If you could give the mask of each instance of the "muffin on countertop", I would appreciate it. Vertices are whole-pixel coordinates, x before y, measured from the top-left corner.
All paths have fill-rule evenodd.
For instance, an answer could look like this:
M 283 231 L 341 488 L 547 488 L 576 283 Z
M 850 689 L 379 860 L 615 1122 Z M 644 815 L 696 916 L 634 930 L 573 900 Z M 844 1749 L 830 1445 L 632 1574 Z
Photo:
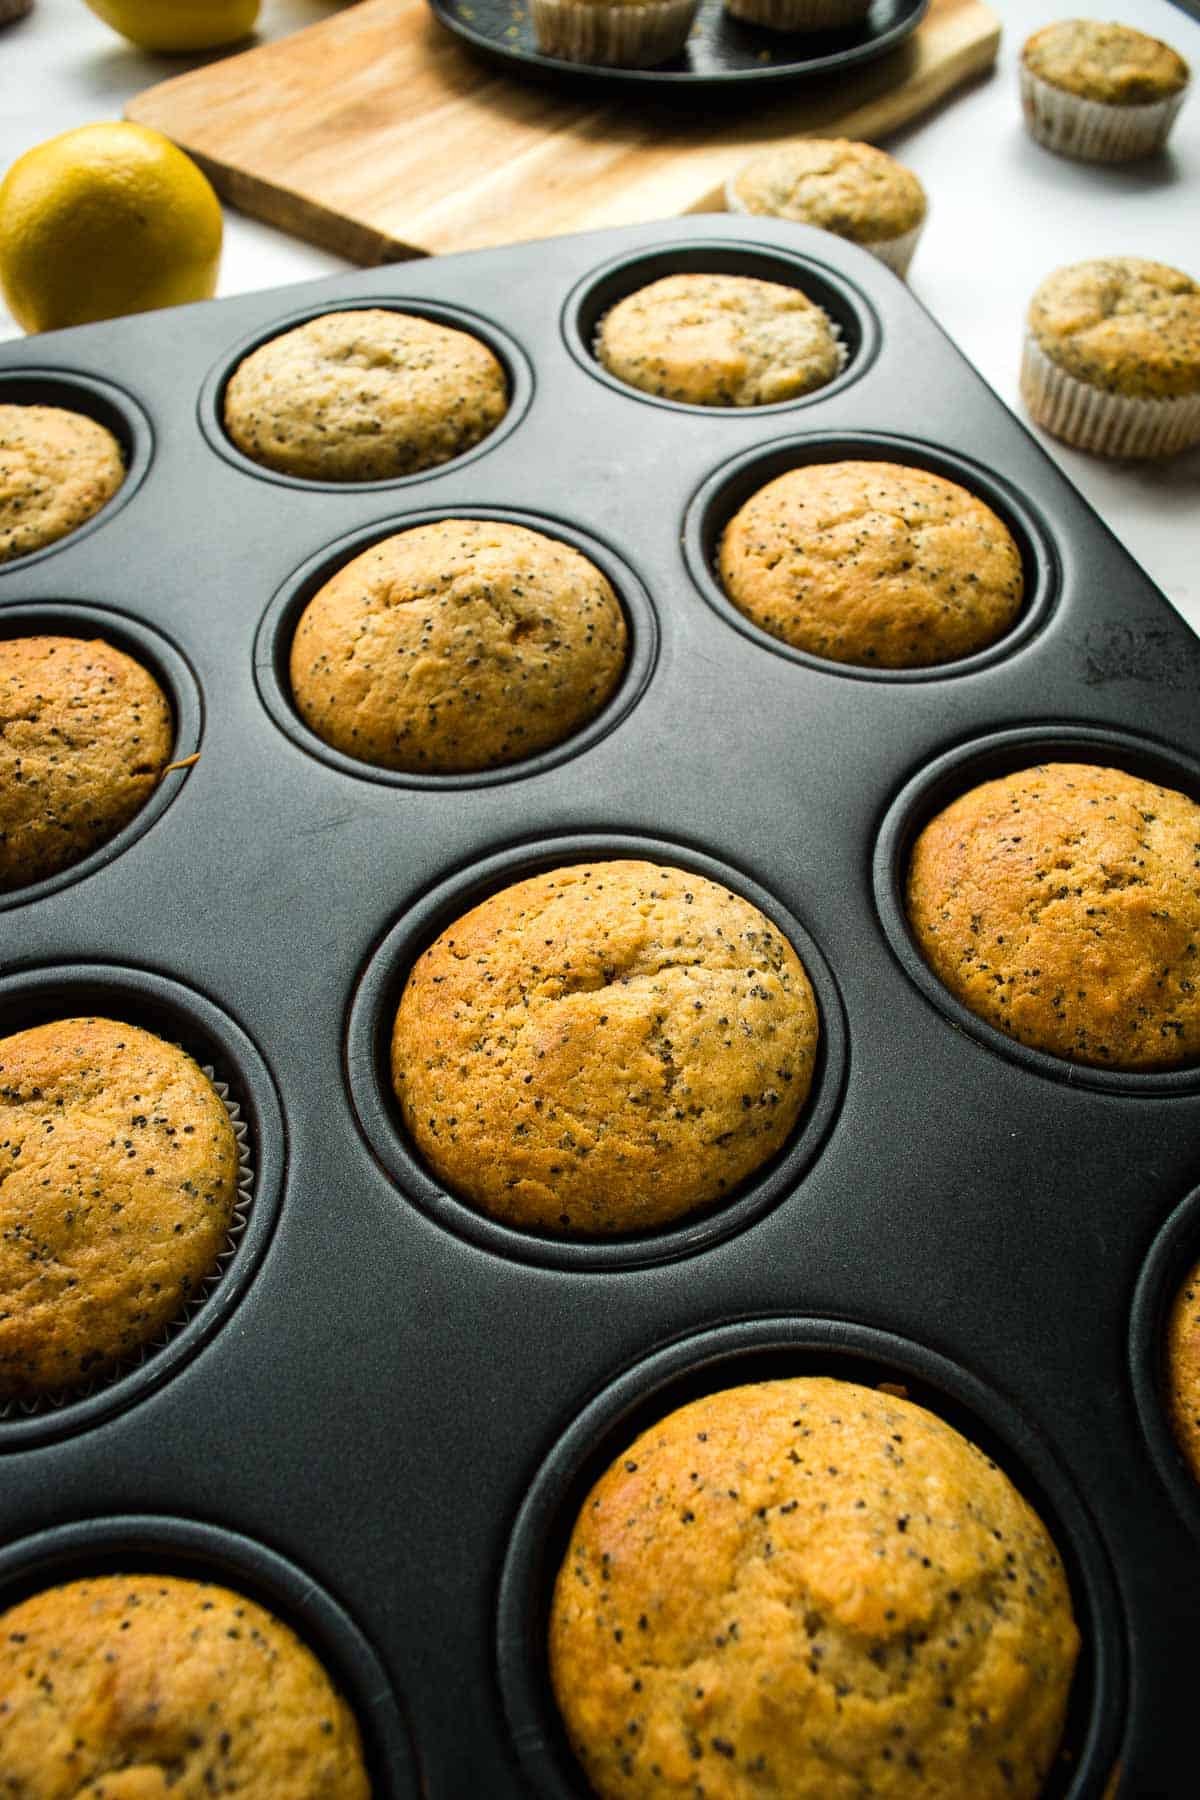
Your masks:
M 562 1235 L 608 1236 L 659 1227 L 723 1199 L 781 1148 L 799 1117 L 813 1079 L 818 1031 L 817 1008 L 808 977 L 792 945 L 755 906 L 714 882 L 684 870 L 635 860 L 615 860 L 555 869 L 504 888 L 448 927 L 414 965 L 393 1025 L 392 1077 L 405 1125 L 432 1171 L 459 1197 L 505 1224 Z
M 126 473 L 121 447 L 111 432 L 86 415 L 55 406 L 0 403 L 0 565 L 64 538 L 98 512 L 121 487 Z
M 830 382 L 844 366 L 844 351 L 830 317 L 797 288 L 744 276 L 684 273 L 662 278 L 620 300 L 601 320 L 595 352 L 607 371 L 636 388 L 674 401 L 713 407 L 741 407 L 771 404 L 805 394 Z
M 90 1577 L 37 1593 L 0 1614 L 0 1707 L 4 1747 L 0 1791 L 9 1800 L 184 1800 L 236 1793 L 243 1800 L 371 1800 L 358 1726 L 323 1666 L 291 1630 L 260 1605 L 224 1587 L 173 1576 L 134 1574 Z
M 0 1146 L 5 1172 L 0 1194 L 0 1400 L 38 1396 L 79 1386 L 148 1344 L 182 1313 L 216 1265 L 227 1238 L 236 1196 L 239 1159 L 235 1130 L 213 1085 L 187 1053 L 140 1028 L 103 1018 L 76 1018 L 37 1026 L 0 1039 Z
M 769 482 L 746 501 L 726 526 L 719 548 L 719 576 L 730 601 L 759 627 L 798 649 L 847 664 L 884 668 L 921 668 L 966 656 L 995 641 L 1013 624 L 1021 608 L 1024 586 L 1021 557 L 1009 530 L 990 508 L 961 486 L 923 469 L 885 462 L 849 461 L 803 465 Z
M 295 632 L 291 654 L 291 688 L 300 714 L 315 733 L 341 752 L 387 769 L 440 773 L 500 767 L 558 743 L 592 719 L 616 690 L 625 665 L 627 632 L 621 605 L 602 571 L 573 547 L 533 530 L 506 522 L 452 518 L 401 532 L 371 547 L 337 572 L 310 601 Z
M 381 308 L 332 311 L 267 341 L 243 360 L 228 383 L 224 403 L 225 427 L 236 447 L 255 462 L 289 476 L 334 482 L 362 482 L 397 478 L 445 463 L 479 443 L 501 422 L 509 406 L 506 372 L 488 346 L 473 335 L 419 316 Z
M 1022 106 L 1028 129 L 1036 141 L 1057 152 L 1086 160 L 1110 162 L 1126 161 L 1155 152 L 1163 146 L 1191 79 L 1187 63 L 1171 46 L 1126 25 L 1086 19 L 1055 22 L 1034 33 L 1023 46 L 1019 67 Z
M 745 164 L 727 183 L 726 200 L 729 210 L 742 214 L 771 216 L 818 227 L 862 246 L 900 274 L 906 273 L 928 209 L 924 188 L 916 175 L 885 152 L 869 144 L 845 139 L 803 138 L 770 146 Z
M 1061 1737 L 1079 1641 L 1061 1560 L 1042 1522 L 993 1462 L 940 1418 L 903 1398 L 838 1379 L 799 1376 L 725 1389 L 685 1405 L 642 1433 L 596 1483 L 579 1513 L 553 1592 L 549 1637 L 551 1681 L 570 1743 L 594 1791 L 607 1800 L 703 1792 L 707 1800 L 856 1800 L 866 1793 L 890 1800 L 1032 1800 L 1042 1791 Z
M 1030 305 L 1021 374 L 1021 395 L 1035 422 L 1065 442 L 1096 453 L 1117 456 L 1154 457 L 1177 453 L 1200 440 L 1200 287 L 1190 276 L 1166 265 L 1132 256 L 1086 261 L 1056 270 L 1040 284 Z
M 1179 1449 L 1196 1480 L 1200 1482 L 1200 1262 L 1189 1270 L 1173 1300 L 1167 1318 L 1164 1347 L 1163 1378 L 1168 1416 Z
M 1200 807 L 1186 795 L 1115 768 L 1079 763 L 1047 763 L 988 781 L 962 794 L 926 825 L 914 845 L 907 880 L 907 910 L 917 944 L 933 971 L 959 1001 L 992 1026 L 1034 1049 L 1088 1065 L 1135 1071 L 1163 1070 L 1194 1062 L 1200 1053 L 1200 896 L 1195 877 Z
M 157 681 L 139 662 L 104 642 L 45 635 L 0 640 L 0 893 L 35 883 L 77 863 L 126 826 L 152 794 L 170 757 L 174 734 L 172 711 Z

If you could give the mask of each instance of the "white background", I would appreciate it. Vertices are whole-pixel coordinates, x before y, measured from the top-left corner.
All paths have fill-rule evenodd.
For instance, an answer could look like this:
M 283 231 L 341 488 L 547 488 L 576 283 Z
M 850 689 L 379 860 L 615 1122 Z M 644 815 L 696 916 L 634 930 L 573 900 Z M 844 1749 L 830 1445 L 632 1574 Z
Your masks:
M 1200 86 L 1200 23 L 1165 0 L 1118 0 L 1098 6 L 1007 0 L 995 7 L 1005 27 L 997 68 L 885 145 L 918 172 L 931 198 L 930 216 L 910 274 L 910 287 L 1009 405 L 1020 412 L 1017 378 L 1025 308 L 1037 283 L 1057 265 L 1103 255 L 1134 254 L 1166 262 L 1200 279 L 1200 92 L 1193 91 L 1177 121 L 1167 152 L 1156 158 L 1119 168 L 1077 164 L 1040 150 L 1024 132 L 1016 90 L 1016 57 L 1028 32 L 1061 16 L 1115 17 L 1169 41 L 1189 60 Z M 191 65 L 189 60 L 139 53 L 92 15 L 81 0 L 36 0 L 28 18 L 0 29 L 0 171 L 35 143 L 78 124 L 119 116 L 127 97 Z M 1200 448 L 1164 464 L 1107 463 L 1042 438 L 1052 455 L 1193 627 L 1200 631 Z M 347 264 L 225 208 L 227 225 L 219 293 L 227 295 L 328 274 Z M 263 0 L 259 37 L 280 36 L 337 11 L 335 0 Z M 20 334 L 0 304 L 0 339 Z

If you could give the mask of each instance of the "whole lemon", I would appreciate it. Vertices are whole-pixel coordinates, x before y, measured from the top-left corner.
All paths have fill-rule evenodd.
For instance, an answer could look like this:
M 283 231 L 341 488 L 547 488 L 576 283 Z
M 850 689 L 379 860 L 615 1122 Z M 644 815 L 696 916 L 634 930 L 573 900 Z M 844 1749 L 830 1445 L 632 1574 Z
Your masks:
M 92 11 L 131 42 L 150 51 L 183 52 L 217 47 L 236 42 L 251 32 L 259 11 L 259 0 L 86 0 Z
M 222 212 L 215 194 L 198 167 L 162 134 L 134 123 L 110 122 L 76 128 L 30 149 L 12 165 L 0 186 L 0 288 L 14 317 L 26 332 L 44 331 L 210 297 L 215 291 L 222 239 Z

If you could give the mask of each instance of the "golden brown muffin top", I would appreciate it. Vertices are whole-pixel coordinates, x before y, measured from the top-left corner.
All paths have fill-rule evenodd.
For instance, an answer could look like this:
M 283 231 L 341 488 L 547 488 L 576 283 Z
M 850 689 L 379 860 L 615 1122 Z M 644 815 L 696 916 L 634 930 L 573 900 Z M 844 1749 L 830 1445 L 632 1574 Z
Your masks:
M 1200 846 L 1200 808 L 1190 797 L 1111 767 L 1051 762 L 985 783 L 961 795 L 926 825 L 915 843 L 908 874 L 907 911 L 921 951 L 934 971 L 959 1000 L 991 1025 L 1035 1049 L 1093 1066 L 1146 1071 L 1192 1063 L 1200 1053 L 1200 896 L 1195 873 Z
M 1164 1345 L 1164 1380 L 1169 1420 L 1179 1448 L 1195 1478 L 1200 1482 L 1200 1266 L 1200 1262 L 1190 1269 L 1173 1300 L 1168 1317 Z
M 1046 278 L 1035 292 L 1029 311 L 1028 326 L 1038 345 L 1053 362 L 1078 379 L 1103 390 L 1128 397 L 1178 397 L 1200 393 L 1200 287 L 1187 274 L 1159 263 L 1129 257 L 1101 259 L 1063 267 Z
M 91 518 L 119 489 L 126 475 L 120 444 L 110 431 L 86 415 L 53 406 L 2 403 L 0 407 L 0 564 L 55 542 Z
M 2 1719 L 4 1800 L 204 1800 L 235 1792 L 241 1800 L 370 1800 L 356 1721 L 320 1663 L 286 1625 L 251 1600 L 220 1586 L 167 1576 L 136 1574 L 83 1579 L 36 1594 L 0 1615 L 0 1715 Z
M 1085 19 L 1060 21 L 1038 30 L 1025 42 L 1022 61 L 1033 75 L 1079 98 L 1120 106 L 1141 105 L 1168 99 L 1187 86 L 1190 71 L 1186 62 L 1171 46 L 1126 25 Z
M 857 1800 L 866 1793 L 890 1800 L 1030 1800 L 1041 1791 L 1061 1734 L 1079 1640 L 1060 1557 L 1040 1520 L 991 1460 L 939 1418 L 905 1399 L 840 1380 L 798 1377 L 727 1389 L 680 1408 L 639 1436 L 596 1483 L 580 1512 L 554 1588 L 550 1626 L 550 1676 L 571 1744 L 594 1790 L 606 1800 L 704 1793 L 706 1800 Z
M 730 601 L 764 630 L 799 649 L 844 663 L 885 668 L 922 667 L 962 657 L 991 643 L 1009 628 L 1020 610 L 1024 588 L 1021 557 L 1009 530 L 990 508 L 961 486 L 924 470 L 888 462 L 813 463 L 790 471 L 761 487 L 734 515 L 721 537 L 719 575 Z
M 843 350 L 828 315 L 796 288 L 743 276 L 683 273 L 656 281 L 619 301 L 602 319 L 595 351 L 607 370 L 636 388 L 677 402 L 720 407 L 765 405 L 796 397 L 830 382 L 845 362 Z
M 291 651 L 291 686 L 300 715 L 317 735 L 344 753 L 388 769 L 442 773 L 496 768 L 556 744 L 593 718 L 614 692 L 625 666 L 627 634 L 622 608 L 606 577 L 586 557 L 562 542 L 516 524 L 450 518 L 391 536 L 349 562 L 313 597 L 299 622 Z
M 516 883 L 483 902 L 447 928 L 413 966 L 398 1009 L 392 1041 L 392 1077 L 406 1126 L 428 1164 L 453 1192 L 504 1223 L 557 1234 L 604 1236 L 656 1228 L 726 1197 L 786 1142 L 807 1096 L 814 1067 L 819 1020 L 810 984 L 794 948 L 755 906 L 716 883 L 680 869 L 633 859 L 564 867 Z
M 10 891 L 48 877 L 81 860 L 121 830 L 150 798 L 170 757 L 174 735 L 171 709 L 155 678 L 139 662 L 102 641 L 45 635 L 0 640 L 0 891 Z
M 920 225 L 926 214 L 926 192 L 915 174 L 889 155 L 869 144 L 843 139 L 806 138 L 772 146 L 745 164 L 731 183 L 736 201 L 751 215 L 770 215 L 809 224 L 861 244 L 899 237 Z
M 180 1315 L 214 1266 L 227 1237 L 236 1194 L 239 1150 L 229 1117 L 211 1082 L 184 1051 L 139 1028 L 99 1017 L 56 1021 L 0 1039 L 0 1400 L 76 1387 L 147 1344 Z
M 282 334 L 247 355 L 228 383 L 224 405 L 225 427 L 236 446 L 255 462 L 291 476 L 337 482 L 355 482 L 396 478 L 441 464 L 473 447 L 500 423 L 508 407 L 507 379 L 501 364 L 480 338 L 419 316 L 378 308 L 330 312 Z

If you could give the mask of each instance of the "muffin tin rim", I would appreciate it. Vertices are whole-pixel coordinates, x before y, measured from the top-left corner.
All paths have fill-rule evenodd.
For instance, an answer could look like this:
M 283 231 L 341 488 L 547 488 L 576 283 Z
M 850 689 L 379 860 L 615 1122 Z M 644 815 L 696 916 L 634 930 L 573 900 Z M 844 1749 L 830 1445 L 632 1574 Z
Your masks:
M 833 1314 L 749 1315 L 683 1332 L 625 1364 L 588 1392 L 569 1422 L 542 1451 L 508 1529 L 495 1595 L 493 1655 L 505 1720 L 522 1771 L 548 1800 L 582 1800 L 591 1790 L 573 1766 L 545 1668 L 545 1627 L 554 1581 L 554 1556 L 569 1538 L 571 1519 L 597 1477 L 642 1428 L 685 1402 L 670 1396 L 693 1382 L 702 1393 L 721 1391 L 757 1379 L 736 1369 L 769 1359 L 796 1364 L 862 1362 L 918 1384 L 984 1427 L 983 1436 L 962 1433 L 988 1456 L 990 1438 L 1002 1448 L 999 1464 L 1022 1494 L 1033 1499 L 1068 1573 L 1075 1609 L 1083 1599 L 1087 1613 L 1076 1618 L 1083 1646 L 1090 1649 L 1091 1698 L 1077 1764 L 1062 1786 L 1062 1800 L 1079 1800 L 1100 1790 L 1125 1731 L 1130 1659 L 1128 1628 L 1105 1539 L 1052 1440 L 1025 1416 L 1021 1405 L 941 1351 L 891 1331 Z M 922 1397 L 917 1402 L 962 1430 L 956 1419 Z M 711 1379 L 723 1368 L 733 1372 L 730 1380 Z M 878 1384 L 878 1375 L 864 1375 L 863 1385 Z
M 751 238 L 704 237 L 666 240 L 623 253 L 593 268 L 571 285 L 559 312 L 559 335 L 574 363 L 619 396 L 687 417 L 746 421 L 785 415 L 841 393 L 869 371 L 881 353 L 882 329 L 875 307 L 863 289 L 840 268 L 786 245 L 774 245 Z M 834 293 L 857 324 L 860 341 L 855 351 L 845 344 L 846 363 L 828 382 L 787 399 L 760 405 L 722 406 L 678 401 L 640 389 L 620 379 L 603 366 L 583 326 L 583 315 L 593 294 L 628 271 L 664 260 L 680 265 L 670 273 L 725 273 L 702 266 L 713 259 L 774 265 L 776 274 L 761 273 L 756 279 L 774 279 L 815 299 L 804 279 Z M 642 281 L 620 286 L 620 291 L 596 317 L 596 328 L 613 305 L 663 276 L 653 274 Z M 795 271 L 793 279 L 785 279 L 785 270 Z M 832 320 L 828 308 L 814 300 Z
M 529 357 L 508 329 L 470 307 L 450 301 L 368 293 L 361 296 L 339 296 L 310 304 L 251 328 L 231 347 L 226 347 L 204 376 L 196 399 L 196 414 L 204 441 L 228 463 L 246 475 L 301 492 L 354 496 L 394 491 L 458 470 L 493 449 L 521 425 L 533 401 L 537 380 Z M 254 461 L 236 446 L 223 427 L 223 405 L 226 389 L 238 367 L 253 351 L 311 321 L 333 313 L 379 310 L 407 314 L 471 335 L 492 352 L 505 372 L 509 393 L 507 410 L 491 431 L 461 453 L 429 467 L 394 476 L 362 481 L 344 481 L 295 476 Z
M 920 768 L 909 773 L 887 798 L 874 833 L 872 880 L 876 915 L 891 952 L 911 982 L 949 1026 L 1031 1074 L 1071 1086 L 1129 1098 L 1188 1097 L 1200 1090 L 1200 1061 L 1167 1070 L 1137 1071 L 1077 1062 L 1031 1047 L 1000 1031 L 956 999 L 934 973 L 921 954 L 908 925 L 903 896 L 908 858 L 918 831 L 955 798 L 989 780 L 1046 762 L 1076 762 L 1115 767 L 1184 792 L 1200 804 L 1200 762 L 1147 734 L 1061 719 L 992 729 L 934 750 Z
M 428 885 L 384 931 L 360 966 L 343 1021 L 343 1075 L 357 1128 L 400 1202 L 409 1204 L 457 1238 L 517 1263 L 567 1273 L 619 1273 L 659 1266 L 713 1249 L 794 1197 L 829 1136 L 841 1106 L 849 1060 L 847 1016 L 834 972 L 809 930 L 773 892 L 743 870 L 685 842 L 595 827 L 585 832 L 561 833 L 493 848 Z M 388 1074 L 387 1048 L 399 993 L 419 955 L 447 927 L 482 900 L 526 878 L 555 868 L 618 860 L 643 860 L 685 869 L 719 883 L 758 907 L 795 947 L 816 997 L 820 1030 L 812 1086 L 792 1133 L 779 1151 L 744 1180 L 728 1199 L 649 1232 L 604 1238 L 556 1237 L 503 1224 L 455 1195 L 423 1164 L 402 1125 Z
M 0 562 L 0 583 L 6 574 L 28 570 L 46 558 L 81 541 L 84 537 L 112 519 L 140 488 L 155 456 L 156 440 L 153 424 L 141 402 L 125 387 L 105 376 L 39 364 L 0 366 L 0 404 L 60 406 L 78 412 L 109 429 L 119 442 L 125 462 L 125 476 L 119 488 L 97 511 L 68 532 L 46 544 Z M 42 385 L 59 390 L 59 398 L 10 401 L 7 392 L 13 388 L 37 388 Z M 90 408 L 67 406 L 65 395 L 71 390 L 82 393 L 93 403 Z M 118 417 L 126 432 L 123 438 L 96 409 Z
M 185 786 L 191 767 L 176 767 L 201 751 L 205 716 L 203 693 L 191 663 L 175 641 L 158 628 L 117 609 L 93 603 L 54 599 L 0 603 L 0 643 L 19 637 L 73 634 L 65 628 L 73 624 L 88 629 L 147 668 L 159 684 L 171 705 L 174 730 L 171 758 L 146 802 L 121 829 L 82 858 L 42 880 L 0 893 L 0 913 L 45 897 L 91 875 L 122 854 L 163 815 Z M 11 621 L 30 624 L 31 629 L 9 630 Z
M 182 1564 L 186 1579 L 222 1586 L 262 1605 L 292 1631 L 331 1675 L 359 1725 L 369 1774 L 378 1800 L 406 1800 L 417 1795 L 416 1749 L 403 1705 L 376 1648 L 356 1618 L 323 1581 L 309 1574 L 281 1551 L 231 1527 L 160 1512 L 116 1512 L 40 1528 L 0 1547 L 0 1614 L 34 1594 L 74 1581 L 110 1575 L 177 1575 Z M 95 1565 L 128 1556 L 128 1565 L 119 1569 Z
M 1184 1197 L 1157 1229 L 1141 1265 L 1130 1306 L 1128 1348 L 1130 1378 L 1143 1439 L 1160 1478 L 1190 1532 L 1200 1540 L 1200 1476 L 1193 1473 L 1171 1429 L 1165 1397 L 1164 1336 L 1168 1315 L 1184 1278 L 1200 1257 L 1200 1191 L 1199 1187 Z
M 324 545 L 290 574 L 274 593 L 256 631 L 253 650 L 254 677 L 260 700 L 276 726 L 307 755 L 350 777 L 387 786 L 438 792 L 485 787 L 535 777 L 590 749 L 616 730 L 639 703 L 653 676 L 660 652 L 661 632 L 657 609 L 646 584 L 623 554 L 595 532 L 550 515 L 502 505 L 452 504 L 439 508 L 424 508 L 359 527 Z M 567 737 L 532 754 L 496 767 L 441 773 L 391 769 L 354 758 L 327 743 L 303 721 L 293 699 L 286 667 L 298 620 L 318 589 L 361 553 L 392 536 L 417 527 L 457 519 L 473 519 L 519 525 L 553 538 L 582 553 L 610 581 L 626 621 L 628 652 L 618 685 L 600 710 Z
M 230 1094 L 242 1105 L 249 1131 L 254 1178 L 246 1227 L 232 1257 L 201 1305 L 166 1327 L 168 1341 L 148 1344 L 141 1358 L 99 1379 L 99 1385 L 77 1396 L 58 1389 L 39 1410 L 0 1420 L 0 1458 L 89 1430 L 152 1395 L 208 1344 L 241 1303 L 271 1246 L 282 1201 L 287 1152 L 285 1119 L 273 1076 L 262 1052 L 231 1012 L 199 990 L 153 968 L 96 959 L 61 963 L 42 960 L 0 976 L 0 1038 L 55 1019 L 115 1016 L 93 1002 L 113 1000 L 118 1021 L 150 1030 L 170 1043 L 178 1040 L 147 1020 L 179 1020 L 193 1054 L 198 1046 L 211 1055 L 218 1081 L 231 1075 Z
M 903 434 L 850 427 L 789 434 L 737 452 L 709 474 L 687 502 L 682 537 L 684 557 L 692 583 L 709 606 L 745 638 L 786 660 L 826 675 L 899 686 L 954 679 L 987 669 L 1023 649 L 1046 628 L 1062 600 L 1062 561 L 1053 532 L 1040 512 L 1006 476 L 951 447 Z M 963 656 L 927 666 L 896 668 L 840 661 L 798 648 L 766 631 L 742 612 L 725 593 L 708 552 L 738 510 L 766 483 L 794 469 L 845 461 L 899 462 L 952 480 L 992 509 L 1015 540 L 1026 577 L 1026 590 L 1016 620 L 997 640 Z M 739 490 L 766 464 L 774 469 L 730 509 L 724 497 L 731 490 Z M 833 454 L 808 454 L 829 449 Z

